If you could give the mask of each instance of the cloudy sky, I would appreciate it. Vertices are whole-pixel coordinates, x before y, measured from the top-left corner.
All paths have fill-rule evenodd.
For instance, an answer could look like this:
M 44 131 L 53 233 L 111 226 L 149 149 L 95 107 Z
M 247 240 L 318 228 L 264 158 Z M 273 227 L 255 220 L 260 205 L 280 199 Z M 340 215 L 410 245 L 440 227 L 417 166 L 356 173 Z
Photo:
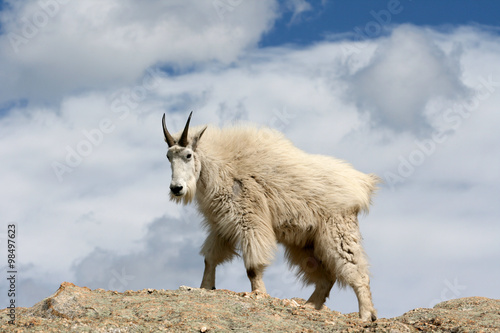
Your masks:
M 371 266 L 374 303 L 381 317 L 394 317 L 416 307 L 427 307 L 451 298 L 473 296 L 500 298 L 500 241 L 500 155 L 500 35 L 499 4 L 495 1 L 409 1 L 312 1 L 178 0 L 164 1 L 100 0 L 72 1 L 67 0 L 17 1 L 0 1 L 0 216 L 1 264 L 5 272 L 7 224 L 17 224 L 18 306 L 30 306 L 53 293 L 64 280 L 92 288 L 120 290 L 151 288 L 176 289 L 181 285 L 200 286 L 204 259 L 197 254 L 205 235 L 194 207 L 176 205 L 168 200 L 170 173 L 160 119 L 165 112 L 170 129 L 181 129 L 191 109 L 195 125 L 210 123 L 223 126 L 245 121 L 277 128 L 304 150 L 346 159 L 361 171 L 378 173 L 384 180 L 369 215 L 361 217 L 361 227 Z M 283 261 L 281 249 L 264 276 L 268 291 L 274 297 L 309 297 L 312 287 L 302 287 Z M 239 291 L 251 289 L 241 259 L 218 268 L 217 287 Z M 334 288 L 326 306 L 342 312 L 357 312 L 357 301 L 352 291 Z M 1 307 L 7 306 L 6 283 L 1 282 Z

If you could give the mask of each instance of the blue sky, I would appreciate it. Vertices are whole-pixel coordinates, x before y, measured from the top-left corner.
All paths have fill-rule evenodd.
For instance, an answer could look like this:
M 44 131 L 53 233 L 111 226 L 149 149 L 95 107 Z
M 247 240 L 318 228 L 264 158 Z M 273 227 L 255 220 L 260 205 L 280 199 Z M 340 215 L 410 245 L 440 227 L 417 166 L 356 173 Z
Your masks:
M 260 43 L 261 47 L 280 45 L 284 43 L 291 43 L 305 45 L 324 40 L 329 34 L 342 34 L 349 33 L 354 34 L 353 38 L 359 37 L 356 33 L 356 27 L 365 33 L 361 35 L 366 38 L 380 36 L 365 31 L 367 24 L 369 29 L 369 22 L 375 22 L 385 25 L 395 25 L 409 23 L 421 26 L 432 26 L 444 29 L 459 25 L 477 25 L 500 26 L 500 19 L 497 14 L 500 9 L 500 4 L 495 0 L 483 1 L 456 1 L 450 0 L 440 1 L 426 0 L 415 1 L 411 0 L 389 1 L 313 1 L 309 2 L 310 7 L 293 21 L 294 13 L 290 11 L 284 12 L 276 22 L 271 32 L 264 35 Z
M 500 298 L 498 257 L 500 166 L 498 124 L 500 120 L 500 46 L 498 4 L 494 1 L 303 1 L 208 1 L 188 0 L 135 2 L 131 0 L 39 1 L 0 1 L 0 197 L 0 241 L 5 242 L 7 223 L 18 224 L 20 272 L 18 305 L 29 306 L 54 292 L 63 280 L 90 287 L 121 290 L 151 288 L 174 289 L 181 285 L 199 286 L 204 260 L 197 254 L 205 236 L 194 206 L 178 206 L 167 199 L 170 170 L 160 127 L 163 112 L 171 129 L 181 129 L 190 110 L 194 111 L 192 123 L 225 126 L 244 121 L 279 129 L 304 151 L 343 158 L 362 171 L 376 173 L 384 179 L 371 211 L 360 223 L 371 265 L 373 299 L 381 317 L 394 317 L 416 307 L 429 307 L 445 299 L 470 296 Z M 269 292 L 277 298 L 308 297 L 313 290 L 301 286 L 288 269 L 280 251 L 263 277 Z M 250 289 L 241 259 L 219 268 L 216 287 L 240 291 Z M 326 306 L 344 312 L 357 312 L 357 302 L 352 291 L 334 288 Z

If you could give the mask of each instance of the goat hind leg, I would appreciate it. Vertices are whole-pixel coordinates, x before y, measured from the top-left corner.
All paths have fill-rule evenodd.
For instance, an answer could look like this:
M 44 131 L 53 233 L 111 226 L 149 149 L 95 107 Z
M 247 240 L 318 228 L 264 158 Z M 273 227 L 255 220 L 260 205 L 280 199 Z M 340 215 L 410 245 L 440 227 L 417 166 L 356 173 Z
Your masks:
M 377 317 L 373 304 L 370 286 L 368 263 L 366 256 L 361 244 L 361 238 L 357 218 L 357 213 L 353 212 L 347 212 L 334 217 L 334 220 L 327 224 L 324 233 L 320 233 L 321 239 L 325 246 L 329 250 L 323 258 L 323 263 L 327 265 L 330 264 L 330 270 L 335 272 L 335 275 L 340 283 L 352 287 L 357 297 L 359 306 L 359 314 L 362 320 L 367 321 L 375 321 Z
M 331 290 L 336 280 L 335 275 L 328 271 L 320 260 L 314 255 L 314 251 L 303 250 L 300 255 L 302 258 L 300 266 L 304 275 L 304 279 L 309 282 L 313 282 L 315 285 L 315 289 L 313 293 L 307 301 L 307 304 L 312 304 L 317 310 L 321 310 L 326 300 L 329 296 Z
M 372 297 L 370 289 L 369 282 L 368 272 L 353 265 L 348 264 L 349 267 L 344 268 L 344 273 L 343 280 L 352 287 L 356 295 L 358 300 L 359 310 L 359 315 L 362 320 L 367 321 L 374 321 L 377 319 L 377 315 L 376 311 L 373 306 Z
M 307 303 L 314 305 L 315 309 L 320 310 L 321 310 L 326 300 L 329 296 L 331 290 L 334 284 L 330 279 L 325 279 L 321 281 L 317 281 L 315 284 L 315 289 L 313 293 L 307 301 Z
M 336 279 L 334 275 L 326 269 L 322 262 L 318 259 L 314 252 L 314 245 L 309 245 L 304 247 L 289 244 L 285 246 L 285 255 L 290 264 L 298 267 L 298 274 L 307 285 L 311 284 L 315 284 L 315 290 L 308 300 L 306 304 L 320 310 L 328 297 Z
M 359 314 L 361 319 L 365 321 L 375 321 L 377 318 L 376 310 L 374 309 L 370 287 L 370 283 L 368 265 L 364 252 L 359 242 L 354 242 L 349 245 L 351 250 L 337 258 L 337 274 L 339 279 L 344 283 L 352 287 L 357 297 L 359 306 Z M 343 252 L 341 249 L 339 253 Z

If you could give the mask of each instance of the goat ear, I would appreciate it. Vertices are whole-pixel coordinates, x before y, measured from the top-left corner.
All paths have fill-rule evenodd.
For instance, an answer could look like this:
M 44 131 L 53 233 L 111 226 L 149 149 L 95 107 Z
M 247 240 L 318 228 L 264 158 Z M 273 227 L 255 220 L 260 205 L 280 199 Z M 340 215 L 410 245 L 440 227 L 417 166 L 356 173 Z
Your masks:
M 201 137 L 207 128 L 207 126 L 206 126 L 196 134 L 192 141 L 191 145 L 193 150 L 196 150 L 198 144 Z

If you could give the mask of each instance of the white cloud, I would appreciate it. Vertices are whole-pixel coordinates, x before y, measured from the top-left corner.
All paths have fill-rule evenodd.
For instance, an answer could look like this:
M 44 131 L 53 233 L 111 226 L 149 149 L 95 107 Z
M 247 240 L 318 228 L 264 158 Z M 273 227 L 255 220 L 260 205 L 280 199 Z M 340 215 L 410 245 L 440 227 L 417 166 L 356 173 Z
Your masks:
M 429 102 L 436 98 L 450 99 L 455 100 L 467 95 L 467 89 L 461 81 L 460 54 L 455 49 L 447 55 L 433 40 L 431 32 L 411 26 L 400 26 L 387 38 L 381 39 L 374 57 L 368 65 L 360 70 L 353 76 L 351 89 L 355 100 L 359 102 L 364 109 L 370 110 L 374 121 L 397 131 L 411 131 L 417 133 L 428 129 L 429 125 L 424 110 Z
M 287 0 L 286 2 L 286 6 L 288 10 L 292 12 L 292 17 L 290 20 L 289 24 L 295 24 L 299 22 L 301 18 L 302 14 L 306 13 L 304 12 L 312 11 L 313 9 L 312 5 L 308 2 L 304 0 Z
M 107 59 L 105 36 L 95 42 L 105 49 L 93 59 L 78 56 L 89 76 L 73 86 L 81 87 L 78 93 L 61 92 L 61 102 L 44 107 L 32 102 L 15 107 L 0 118 L 0 183 L 0 220 L 18 222 L 23 281 L 20 288 L 46 290 L 47 296 L 65 279 L 93 287 L 124 289 L 175 288 L 180 284 L 200 284 L 203 260 L 197 253 L 204 234 L 192 209 L 168 203 L 169 168 L 159 120 L 165 111 L 170 129 L 177 130 L 183 127 L 188 111 L 194 110 L 193 126 L 205 123 L 228 124 L 241 119 L 278 128 L 305 151 L 343 157 L 363 171 L 399 175 L 403 180 L 392 187 L 388 183 L 381 188 L 371 214 L 360 221 L 372 267 L 375 302 L 382 316 L 393 316 L 418 306 L 428 306 L 446 286 L 445 279 L 468 286 L 461 295 L 500 296 L 491 291 L 496 271 L 491 271 L 492 255 L 500 251 L 494 237 L 499 213 L 497 206 L 500 161 L 496 153 L 500 71 L 500 40 L 492 33 L 465 28 L 442 32 L 408 26 L 396 28 L 391 36 L 370 41 L 356 54 L 343 52 L 350 41 L 326 42 L 304 48 L 288 47 L 250 50 L 229 66 L 224 64 L 222 52 L 218 64 L 201 63 L 193 70 L 173 76 L 147 70 L 154 61 L 143 60 L 120 63 L 105 73 L 89 73 L 92 60 L 103 68 Z M 152 2 L 154 10 L 138 7 L 104 10 L 105 23 L 94 17 L 88 30 L 82 27 L 83 18 L 73 28 L 86 46 L 99 33 L 92 26 L 107 25 L 105 30 L 119 35 L 120 18 L 138 11 L 129 21 L 146 30 L 171 18 L 157 12 L 161 2 Z M 269 291 L 280 297 L 307 296 L 311 289 L 301 290 L 280 258 L 264 275 Z M 433 132 L 445 128 L 448 139 L 439 143 L 406 175 L 397 174 L 402 159 L 410 160 L 420 148 L 414 141 L 432 139 Z M 218 275 L 218 287 L 246 291 L 249 285 L 241 261 L 222 267 Z M 335 310 L 356 311 L 356 299 L 352 293 L 334 291 L 327 305 Z M 471 113 L 451 123 L 442 119 L 448 107 L 456 118 L 462 115 L 455 106 L 476 96 L 482 96 Z M 117 84 L 98 84 L 94 75 L 114 76 L 120 69 L 131 78 L 116 78 Z M 40 36 L 25 46 L 40 55 L 51 53 L 39 42 L 48 37 Z M 431 129 L 417 137 L 416 125 L 409 120 L 418 118 Z M 89 3 L 68 9 L 73 15 L 94 10 Z M 223 19 L 236 19 L 245 4 L 223 14 Z M 53 168 L 55 161 L 71 169 L 58 177 Z M 154 62 L 164 59 L 182 65 L 180 57 L 157 55 Z M 372 126 L 366 108 L 380 118 L 379 126 Z M 33 62 L 33 71 L 43 73 L 42 58 Z M 56 74 L 65 82 L 65 57 Z M 200 57 L 197 47 L 186 54 L 187 60 Z M 25 64 L 20 59 L 12 69 L 18 76 Z M 181 12 L 189 23 L 199 14 Z M 62 13 L 52 27 L 60 27 L 66 18 Z M 44 82 L 33 80 L 33 91 L 43 88 Z M 27 306 L 40 299 L 38 295 L 22 301 Z M 246 27 L 246 32 L 258 38 L 257 29 Z M 490 82 L 491 91 L 481 85 L 482 79 Z M 414 76 L 408 87 L 397 85 Z M 243 51 L 226 41 L 223 47 Z M 466 99 L 458 95 L 465 90 L 470 92 Z M 119 276 L 127 283 L 119 285 Z M 476 266 L 476 273 L 466 268 Z M 21 89 L 12 95 L 22 96 Z
M 212 1 L 165 1 L 152 0 L 145 2 L 107 0 L 73 1 L 50 0 L 42 1 L 31 1 L 20 3 L 8 2 L 14 9 L 8 12 L 2 12 L 1 21 L 5 33 L 0 36 L 0 56 L 1 76 L 0 103 L 10 99 L 27 98 L 48 101 L 87 88 L 104 89 L 121 84 L 129 84 L 141 76 L 145 68 L 160 64 L 183 68 L 212 61 L 227 63 L 234 61 L 247 49 L 255 46 L 261 35 L 271 27 L 275 16 L 275 1 L 269 0 L 254 2 L 231 2 L 224 7 L 225 12 Z

